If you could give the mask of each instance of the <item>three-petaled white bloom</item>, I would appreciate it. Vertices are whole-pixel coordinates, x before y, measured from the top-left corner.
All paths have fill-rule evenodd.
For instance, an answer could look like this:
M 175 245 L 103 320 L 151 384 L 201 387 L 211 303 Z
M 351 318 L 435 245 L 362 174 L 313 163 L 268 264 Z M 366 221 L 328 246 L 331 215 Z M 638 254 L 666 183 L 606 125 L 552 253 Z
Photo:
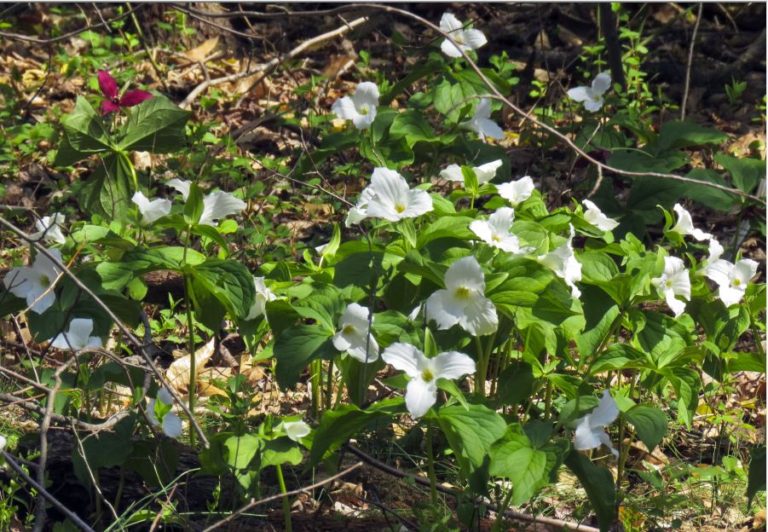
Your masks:
M 266 286 L 264 277 L 258 277 L 254 276 L 255 297 L 252 305 L 249 310 L 249 312 L 245 319 L 248 320 L 252 320 L 264 314 L 266 309 L 266 303 L 275 300 L 276 297 L 274 293 Z
M 617 227 L 620 223 L 615 220 L 606 216 L 594 203 L 586 199 L 581 203 L 588 208 L 584 212 L 584 219 L 592 225 L 603 231 L 611 231 Z
M 619 414 L 619 410 L 615 401 L 610 394 L 608 390 L 604 390 L 598 405 L 592 412 L 579 419 L 576 428 L 574 442 L 574 449 L 582 451 L 597 448 L 604 445 L 610 449 L 613 455 L 617 458 L 619 457 L 619 451 L 613 446 L 608 434 L 603 429 L 615 421 Z
M 703 241 L 711 239 L 714 236 L 710 233 L 706 232 L 694 227 L 690 213 L 678 203 L 674 205 L 673 209 L 678 217 L 676 224 L 669 230 L 675 232 L 676 232 L 684 236 L 689 235 L 698 241 Z
M 708 264 L 705 270 L 705 275 L 719 286 L 718 296 L 727 308 L 728 307 L 740 302 L 744 295 L 749 282 L 757 272 L 758 264 L 756 261 L 749 259 L 742 259 L 736 262 L 735 264 L 723 259 L 717 259 Z
M 475 372 L 475 362 L 465 354 L 453 351 L 441 353 L 433 358 L 428 358 L 419 350 L 411 345 L 403 343 L 394 343 L 382 352 L 383 360 L 395 368 L 404 371 L 410 378 L 407 386 L 405 400 L 407 409 L 415 419 L 422 416 L 435 404 L 437 396 L 437 380 L 441 378 L 448 379 L 455 379 Z
M 678 295 L 688 302 L 691 295 L 691 284 L 688 270 L 685 267 L 683 260 L 677 257 L 664 256 L 664 271 L 660 277 L 652 279 L 652 283 L 661 292 L 662 292 L 669 307 L 673 312 L 676 317 L 684 312 L 686 304 L 677 298 Z
M 354 93 L 351 97 L 347 96 L 341 98 L 332 105 L 332 111 L 340 118 L 344 120 L 351 120 L 356 128 L 360 130 L 369 128 L 375 119 L 377 112 L 377 108 L 379 101 L 379 91 L 377 85 L 371 82 L 361 82 L 357 87 Z
M 32 265 L 13 268 L 5 276 L 3 282 L 6 289 L 16 296 L 24 299 L 32 312 L 42 314 L 55 303 L 55 294 L 53 288 L 53 284 L 60 274 L 60 269 L 44 254 L 38 253 Z M 61 262 L 61 255 L 59 249 L 49 249 L 48 252 Z
M 495 186 L 500 196 L 508 201 L 513 207 L 517 207 L 521 203 L 530 197 L 535 187 L 532 178 L 529 176 L 525 176 L 519 179 L 506 183 Z
M 142 216 L 142 223 L 146 225 L 151 224 L 160 218 L 169 214 L 171 210 L 172 202 L 167 199 L 160 199 L 150 200 L 141 192 L 137 190 L 132 197 L 133 204 L 136 204 Z
M 162 388 L 158 391 L 156 399 L 150 399 L 146 411 L 148 419 L 153 426 L 160 427 L 165 435 L 171 438 L 178 438 L 182 433 L 182 421 L 180 417 L 171 411 L 168 407 L 172 407 L 173 403 L 173 398 L 170 393 L 166 388 Z M 157 400 L 164 406 L 160 408 L 165 411 L 161 423 L 157 418 L 155 407 Z
M 484 294 L 485 288 L 484 273 L 474 256 L 467 256 L 456 261 L 450 266 L 445 275 L 445 289 L 437 290 L 428 297 L 426 304 L 426 315 L 428 320 L 434 320 L 441 330 L 448 329 L 457 324 L 474 336 L 481 336 L 491 334 L 498 329 L 498 318 L 495 306 Z
M 410 189 L 404 177 L 397 172 L 383 167 L 376 167 L 373 172 L 370 185 L 364 189 L 357 204 L 350 213 L 346 221 L 347 226 L 361 221 L 366 218 L 379 218 L 394 222 L 407 218 L 414 218 L 433 210 L 432 199 L 426 191 L 415 189 Z
M 282 427 L 287 437 L 296 442 L 299 442 L 303 438 L 310 434 L 311 430 L 308 424 L 300 420 L 298 421 L 283 422 Z
M 510 232 L 510 229 L 514 220 L 514 209 L 507 207 L 503 207 L 491 214 L 488 220 L 475 220 L 469 225 L 470 230 L 482 240 L 492 246 L 507 252 L 514 254 L 519 254 L 528 252 L 532 248 L 521 248 L 518 237 Z
M 441 44 L 441 51 L 451 58 L 457 58 L 462 56 L 462 51 L 475 50 L 485 45 L 488 42 L 485 36 L 480 30 L 472 29 L 464 29 L 463 25 L 451 12 L 447 12 L 442 15 L 439 25 L 440 29 L 451 37 L 456 44 L 452 43 L 449 39 L 445 39 Z
M 55 213 L 51 216 L 44 216 L 40 219 L 35 221 L 35 225 L 37 232 L 30 234 L 31 238 L 36 240 L 41 238 L 45 241 L 50 243 L 63 244 L 67 241 L 62 232 L 61 227 L 65 220 L 65 215 L 59 213 Z
M 490 119 L 491 113 L 491 104 L 490 100 L 486 98 L 482 98 L 478 103 L 473 117 L 468 121 L 462 123 L 462 126 L 475 131 L 483 142 L 487 136 L 499 140 L 504 139 L 504 133 L 500 126 L 494 121 Z
M 369 324 L 370 312 L 368 308 L 352 302 L 346 308 L 339 322 L 339 330 L 333 338 L 333 344 L 336 349 L 346 353 L 362 363 L 372 363 L 379 359 L 379 346 L 375 339 L 370 332 Z
M 486 183 L 495 178 L 497 171 L 502 165 L 502 160 L 498 159 L 473 168 L 478 184 Z M 464 178 L 461 167 L 456 164 L 451 164 L 439 173 L 443 179 L 464 183 Z
M 203 211 L 198 222 L 199 225 L 204 225 L 217 226 L 217 221 L 227 216 L 237 214 L 246 208 L 247 204 L 230 193 L 222 191 L 216 191 L 206 195 L 203 199 Z M 181 193 L 184 200 L 188 199 L 191 185 L 191 181 L 181 180 L 176 178 L 169 181 L 167 184 Z
M 98 348 L 103 346 L 101 338 L 97 336 L 91 336 L 94 325 L 93 320 L 89 318 L 74 318 L 71 321 L 67 332 L 63 332 L 56 336 L 51 342 L 50 346 L 60 349 L 70 349 L 75 351 L 88 348 Z
M 569 286 L 573 297 L 577 298 L 582 294 L 575 283 L 581 281 L 582 277 L 582 266 L 576 258 L 572 245 L 572 241 L 575 234 L 573 226 L 570 224 L 570 232 L 568 240 L 557 248 L 544 255 L 538 257 L 539 262 L 549 268 Z
M 591 112 L 596 112 L 601 108 L 604 102 L 603 96 L 611 86 L 611 77 L 609 71 L 605 71 L 598 74 L 594 79 L 590 87 L 584 86 L 579 86 L 566 91 L 569 97 L 577 102 L 583 102 L 585 109 Z

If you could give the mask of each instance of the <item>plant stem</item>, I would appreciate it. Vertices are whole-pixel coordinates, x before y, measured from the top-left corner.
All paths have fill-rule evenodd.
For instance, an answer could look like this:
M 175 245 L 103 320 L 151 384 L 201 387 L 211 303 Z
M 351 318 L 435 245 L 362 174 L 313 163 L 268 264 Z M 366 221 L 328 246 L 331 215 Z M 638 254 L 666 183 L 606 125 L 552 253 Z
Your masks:
M 432 425 L 428 421 L 427 425 L 425 443 L 427 454 L 428 475 L 430 482 L 431 501 L 433 508 L 436 508 L 438 503 L 437 486 L 433 451 L 432 430 Z
M 475 341 L 477 353 L 478 360 L 475 377 L 475 394 L 480 397 L 484 397 L 484 380 L 482 377 L 482 367 L 483 363 L 484 351 L 480 337 L 475 336 Z
M 477 345 L 479 350 L 479 358 L 476 380 L 476 392 L 481 397 L 485 397 L 485 384 L 487 380 L 489 364 L 495 341 L 496 333 L 494 332 L 488 339 L 485 350 L 482 349 L 482 344 L 479 338 L 475 337 L 477 341 Z
M 287 532 L 292 532 L 291 511 L 290 500 L 287 496 L 282 499 L 283 514 L 284 518 L 285 530 Z M 287 490 L 281 465 L 276 465 L 277 476 L 281 493 L 286 494 Z
M 312 387 L 312 408 L 313 416 L 318 418 L 321 407 L 322 395 L 321 391 L 322 381 L 322 360 L 318 359 L 311 362 L 311 376 L 310 376 Z
M 184 280 L 187 324 L 188 328 L 188 349 L 190 356 L 190 369 L 188 393 L 188 404 L 191 416 L 194 412 L 196 393 L 196 362 L 194 338 L 194 324 L 192 312 L 191 289 L 189 277 L 185 275 Z M 194 447 L 195 443 L 195 431 L 190 429 L 190 445 Z
M 328 362 L 327 377 L 325 395 L 325 409 L 330 409 L 332 400 L 333 393 L 333 368 L 334 364 L 332 359 Z

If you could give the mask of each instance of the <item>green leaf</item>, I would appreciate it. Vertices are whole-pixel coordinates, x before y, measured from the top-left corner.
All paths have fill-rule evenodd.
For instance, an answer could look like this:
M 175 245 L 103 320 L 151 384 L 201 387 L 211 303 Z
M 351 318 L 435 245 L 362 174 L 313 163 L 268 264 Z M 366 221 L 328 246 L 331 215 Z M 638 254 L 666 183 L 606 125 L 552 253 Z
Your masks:
M 201 188 L 194 182 L 190 184 L 189 193 L 184 206 L 184 216 L 188 224 L 197 224 L 201 217 L 204 209 L 203 196 Z
M 527 436 L 511 427 L 501 440 L 497 441 L 491 446 L 490 453 L 491 460 L 489 473 L 494 476 L 506 478 L 512 481 L 513 486 L 512 505 L 519 506 L 527 502 L 542 486 L 547 485 L 551 469 L 558 461 L 554 455 L 550 457 L 546 451 L 534 448 Z
M 734 207 L 740 203 L 740 199 L 737 195 L 706 186 L 692 185 L 685 188 L 685 195 L 689 198 L 710 208 L 716 210 L 723 212 L 728 212 Z M 709 169 L 699 168 L 693 168 L 686 176 L 697 180 L 720 184 L 728 187 L 732 186 L 717 171 Z
M 709 144 L 720 144 L 726 141 L 729 137 L 724 133 L 714 129 L 706 128 L 690 121 L 673 121 L 663 124 L 662 126 L 655 146 L 659 152 L 674 148 L 676 149 Z
M 575 450 L 566 457 L 565 465 L 576 475 L 586 492 L 592 507 L 597 514 L 600 531 L 607 532 L 617 519 L 617 500 L 614 482 L 611 474 L 607 469 L 596 466 L 588 459 Z
M 192 296 L 197 309 L 201 309 L 200 304 L 207 294 L 213 296 L 226 310 L 234 319 L 242 318 L 247 315 L 255 299 L 255 292 L 253 277 L 244 264 L 231 260 L 210 259 L 193 267 L 185 267 L 185 274 L 192 277 Z M 205 325 L 213 328 L 218 327 L 218 323 Z
M 310 456 L 310 464 L 316 465 L 330 453 L 337 449 L 352 436 L 377 421 L 388 420 L 394 415 L 403 410 L 403 398 L 392 398 L 382 400 L 374 404 L 369 408 L 364 410 L 354 405 L 345 405 L 324 412 L 317 428 L 314 434 Z
M 79 445 L 75 445 L 72 452 L 72 465 L 76 476 L 84 486 L 90 486 L 92 482 L 88 469 L 94 472 L 103 467 L 113 467 L 123 465 L 132 453 L 133 448 L 131 437 L 136 416 L 132 415 L 120 421 L 111 432 L 104 431 L 90 435 L 90 437 L 82 439 L 82 452 Z
M 261 468 L 280 465 L 287 463 L 293 465 L 297 465 L 301 463 L 303 456 L 300 446 L 298 444 L 287 437 L 283 437 L 265 442 L 261 458 Z
M 446 116 L 448 123 L 457 123 L 461 117 L 462 111 L 466 111 L 470 107 L 472 102 L 471 97 L 476 94 L 476 90 L 469 83 L 451 83 L 445 79 L 435 88 L 434 104 L 435 110 Z
M 449 238 L 465 241 L 473 238 L 473 233 L 467 228 L 473 219 L 465 216 L 442 216 L 419 231 L 416 249 L 421 249 L 428 244 L 438 239 Z
M 437 382 L 438 388 L 446 392 L 458 401 L 461 406 L 468 410 L 470 406 L 461 390 L 453 380 L 440 378 Z M 431 336 L 428 328 L 427 333 Z
M 404 139 L 408 147 L 411 148 L 418 142 L 423 141 L 432 141 L 435 136 L 434 130 L 424 118 L 423 113 L 413 110 L 409 110 L 397 114 L 392 123 L 389 132 L 392 139 Z
M 620 314 L 619 308 L 605 292 L 599 288 L 591 286 L 585 286 L 582 292 L 583 309 L 586 322 L 584 331 L 575 340 L 582 358 L 588 359 L 595 355 L 613 329 L 613 325 Z
M 651 452 L 662 440 L 667 430 L 667 419 L 665 415 L 662 411 L 655 407 L 643 405 L 636 405 L 623 414 L 629 422 L 633 425 L 638 436 Z
M 231 436 L 224 441 L 225 458 L 227 465 L 237 470 L 247 469 L 263 445 L 262 439 L 255 435 L 250 434 L 246 434 L 241 436 Z
M 101 153 L 112 149 L 108 134 L 103 124 L 103 120 L 84 97 L 78 95 L 74 110 L 63 118 L 61 122 L 67 142 L 66 150 L 70 148 L 78 152 L 85 154 Z
M 331 358 L 339 352 L 333 347 L 331 340 L 332 336 L 325 329 L 316 325 L 302 325 L 287 327 L 275 341 L 274 352 L 277 362 L 276 375 L 280 386 L 288 388 L 295 386 L 301 373 L 309 362 L 318 358 Z
M 475 404 L 470 404 L 468 409 L 459 405 L 441 407 L 437 413 L 436 418 L 450 445 L 457 457 L 472 469 L 481 467 L 487 458 L 492 444 L 504 434 L 507 427 L 502 417 L 494 411 L 483 405 Z
M 512 362 L 501 374 L 498 379 L 498 392 L 497 396 L 501 405 L 514 405 L 523 403 L 530 398 L 533 391 L 535 381 L 531 365 L 525 362 L 517 360 Z
M 766 490 L 766 445 L 760 445 L 752 449 L 750 456 L 747 491 L 748 503 L 750 506 L 753 499 L 758 492 Z
M 181 109 L 164 96 L 156 93 L 153 97 L 130 109 L 125 127 L 125 134 L 119 143 L 119 149 L 126 151 L 149 151 L 153 153 L 167 153 L 177 151 L 186 145 L 185 124 L 191 114 Z
M 94 212 L 104 215 L 110 220 L 126 220 L 134 206 L 131 200 L 134 188 L 132 168 L 124 155 L 113 152 L 99 157 L 94 171 L 83 186 L 78 197 L 83 212 Z
M 717 153 L 714 158 L 716 162 L 725 168 L 727 172 L 731 175 L 733 182 L 739 190 L 749 193 L 753 193 L 761 179 L 764 179 L 766 175 L 766 163 L 764 160 L 749 158 L 737 158 L 721 153 Z

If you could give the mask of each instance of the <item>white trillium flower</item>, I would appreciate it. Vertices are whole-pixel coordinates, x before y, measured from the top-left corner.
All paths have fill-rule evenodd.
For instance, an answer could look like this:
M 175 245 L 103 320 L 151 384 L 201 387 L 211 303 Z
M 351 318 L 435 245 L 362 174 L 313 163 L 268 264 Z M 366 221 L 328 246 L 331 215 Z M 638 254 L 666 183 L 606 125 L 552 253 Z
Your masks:
M 275 294 L 266 286 L 264 277 L 258 277 L 254 276 L 255 297 L 254 302 L 249 310 L 249 312 L 245 319 L 248 320 L 252 320 L 264 314 L 266 310 L 266 303 L 275 300 L 276 298 Z
M 483 142 L 487 136 L 488 137 L 500 140 L 504 138 L 504 133 L 500 126 L 494 121 L 490 119 L 491 113 L 491 104 L 490 100 L 486 98 L 482 98 L 477 105 L 475 112 L 471 120 L 461 124 L 463 126 L 476 132 Z
M 287 422 L 283 422 L 283 429 L 287 437 L 296 442 L 298 442 L 303 438 L 310 434 L 311 430 L 308 424 L 301 420 L 299 421 Z
M 579 86 L 566 91 L 569 97 L 577 102 L 583 102 L 585 109 L 591 112 L 596 112 L 601 108 L 604 102 L 603 96 L 611 86 L 611 77 L 609 71 L 605 71 L 598 74 L 594 79 L 590 87 L 584 86 Z
M 171 438 L 178 438 L 182 433 L 182 420 L 178 415 L 170 411 L 165 413 L 160 423 L 157 418 L 155 412 L 155 404 L 156 400 L 168 406 L 173 406 L 173 398 L 170 393 L 166 388 L 162 388 L 158 391 L 156 399 L 150 399 L 146 411 L 148 419 L 153 426 L 160 427 L 165 435 Z
M 89 318 L 75 318 L 70 321 L 68 332 L 59 333 L 51 342 L 51 347 L 62 349 L 70 349 L 75 351 L 88 348 L 100 348 L 103 344 L 101 338 L 97 336 L 91 336 L 94 325 L 93 320 Z
M 689 212 L 678 203 L 674 205 L 673 209 L 678 217 L 676 224 L 669 230 L 675 232 L 676 232 L 684 236 L 689 235 L 698 241 L 704 241 L 713 238 L 712 234 L 703 231 L 694 227 L 691 215 Z
M 167 199 L 157 199 L 150 201 L 142 192 L 138 191 L 132 197 L 133 204 L 136 204 L 142 216 L 142 222 L 147 225 L 151 224 L 160 218 L 169 214 L 171 210 L 172 202 Z
M 464 29 L 463 24 L 451 13 L 447 12 L 442 15 L 439 25 L 440 29 L 454 40 L 456 45 L 446 38 L 441 44 L 441 51 L 451 58 L 457 58 L 462 56 L 462 51 L 476 50 L 488 43 L 485 36 L 480 30 L 472 29 Z
M 346 353 L 362 363 L 372 363 L 379 359 L 379 346 L 374 337 L 370 334 L 369 324 L 370 310 L 356 303 L 351 303 L 346 308 L 339 322 L 339 330 L 333 338 L 333 346 L 340 351 Z
M 445 275 L 445 289 L 438 290 L 430 295 L 426 303 L 426 314 L 428 320 L 433 320 L 438 324 L 438 328 L 442 330 L 448 329 L 457 324 L 474 336 L 482 336 L 491 334 L 497 330 L 498 324 L 498 318 L 495 306 L 484 294 L 485 288 L 484 274 L 474 256 L 467 256 L 456 261 L 450 266 Z
M 426 191 L 415 189 L 410 189 L 404 177 L 397 172 L 383 167 L 376 167 L 373 172 L 371 183 L 361 194 L 361 201 L 357 206 L 357 211 L 353 219 L 362 221 L 359 216 L 367 218 L 379 218 L 394 222 L 407 218 L 414 218 L 433 210 L 432 199 Z
M 513 254 L 518 254 L 525 253 L 532 250 L 532 248 L 521 248 L 518 237 L 510 232 L 510 229 L 514 220 L 514 209 L 507 207 L 502 207 L 492 214 L 487 221 L 483 220 L 476 220 L 471 223 L 469 229 L 483 241 L 494 247 Z
M 65 215 L 59 213 L 55 213 L 51 216 L 44 216 L 39 220 L 34 221 L 37 232 L 30 234 L 30 238 L 37 240 L 41 238 L 48 243 L 63 244 L 67 241 L 62 232 L 61 227 L 64 223 L 65 219 Z
M 581 293 L 575 283 L 581 281 L 582 277 L 582 266 L 576 258 L 572 245 L 572 241 L 575 234 L 573 226 L 570 224 L 570 235 L 567 241 L 554 250 L 544 255 L 537 257 L 539 262 L 552 270 L 558 277 L 562 278 L 571 289 L 571 293 L 574 298 L 580 297 Z
M 521 203 L 530 197 L 535 187 L 532 178 L 529 176 L 525 176 L 519 179 L 506 183 L 495 186 L 500 196 L 508 201 L 513 207 L 517 207 Z
M 758 263 L 750 259 L 742 259 L 736 262 L 735 264 L 723 259 L 717 259 L 707 266 L 705 273 L 707 277 L 716 283 L 719 287 L 718 296 L 727 308 L 741 301 L 744 295 L 749 282 L 757 273 Z
M 672 257 L 666 256 L 664 259 L 664 271 L 660 277 L 651 280 L 652 284 L 663 294 L 668 305 L 676 317 L 684 312 L 686 304 L 677 298 L 678 295 L 688 302 L 691 296 L 691 284 L 688 270 L 685 267 L 683 260 L 677 257 Z
M 198 225 L 205 225 L 216 226 L 218 221 L 227 216 L 237 214 L 246 208 L 247 204 L 230 193 L 222 191 L 216 191 L 206 195 L 203 199 L 203 210 Z M 187 202 L 192 182 L 175 178 L 167 182 L 167 185 L 172 187 L 182 194 L 183 200 Z
M 428 358 L 419 350 L 411 345 L 403 343 L 395 343 L 388 347 L 382 354 L 383 360 L 397 369 L 405 372 L 411 378 L 407 386 L 405 400 L 407 409 L 415 419 L 422 416 L 435 404 L 437 397 L 437 380 L 441 378 L 448 379 L 455 379 L 475 372 L 475 362 L 465 354 L 453 351 L 441 353 L 432 359 Z
M 473 168 L 478 184 L 486 183 L 495 178 L 497 171 L 503 164 L 501 159 L 499 159 Z M 439 173 L 443 179 L 464 183 L 464 178 L 461 167 L 456 164 L 451 164 Z
M 588 208 L 584 212 L 584 219 L 592 225 L 603 231 L 611 231 L 619 225 L 619 222 L 606 216 L 594 203 L 586 199 L 581 203 Z
M 579 419 L 577 425 L 575 433 L 574 444 L 575 449 L 581 451 L 598 448 L 603 444 L 610 449 L 613 455 L 617 458 L 619 457 L 619 451 L 613 446 L 608 434 L 603 429 L 615 421 L 619 414 L 619 410 L 615 401 L 610 394 L 608 390 L 604 390 L 598 405 L 592 412 Z
M 350 97 L 346 96 L 336 101 L 332 106 L 331 110 L 340 118 L 344 120 L 351 120 L 356 128 L 360 130 L 369 128 L 375 119 L 377 112 L 377 108 L 379 101 L 379 91 L 377 85 L 371 82 L 361 82 L 357 87 L 354 94 Z
M 353 225 L 358 224 L 368 217 L 368 205 L 370 201 L 376 195 L 374 190 L 370 185 L 362 191 L 357 203 L 354 207 L 350 209 L 345 220 L 345 226 L 349 228 Z
M 38 253 L 32 265 L 13 268 L 5 276 L 3 282 L 6 289 L 16 296 L 25 300 L 31 311 L 41 315 L 55 303 L 55 294 L 52 285 L 61 273 L 58 267 L 44 254 Z M 57 259 L 61 262 L 61 253 L 57 248 L 47 250 Z

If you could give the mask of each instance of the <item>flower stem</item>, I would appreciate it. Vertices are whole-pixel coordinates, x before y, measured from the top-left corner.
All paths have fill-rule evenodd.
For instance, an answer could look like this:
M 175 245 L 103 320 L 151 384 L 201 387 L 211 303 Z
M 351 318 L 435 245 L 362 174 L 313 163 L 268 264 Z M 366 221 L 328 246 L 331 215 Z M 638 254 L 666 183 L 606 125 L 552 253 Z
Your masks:
M 433 450 L 432 431 L 432 427 L 431 423 L 427 423 L 425 443 L 427 454 L 428 476 L 429 476 L 430 484 L 431 502 L 434 508 L 436 508 L 438 503 L 437 484 L 435 469 Z
M 322 360 L 318 359 L 311 362 L 311 376 L 310 376 L 312 387 L 312 410 L 314 418 L 318 416 L 321 408 L 322 394 Z
M 285 496 L 282 501 L 285 531 L 288 532 L 292 532 L 291 512 L 290 501 L 289 497 Z M 287 490 L 281 465 L 277 464 L 276 466 L 277 476 L 281 493 L 286 494 Z
M 188 332 L 188 349 L 190 356 L 190 368 L 188 392 L 188 403 L 190 414 L 194 416 L 195 401 L 196 393 L 196 362 L 194 336 L 194 324 L 192 312 L 191 289 L 189 277 L 184 275 L 184 283 L 186 307 L 186 312 Z M 195 443 L 195 431 L 190 429 L 190 445 L 194 447 Z

